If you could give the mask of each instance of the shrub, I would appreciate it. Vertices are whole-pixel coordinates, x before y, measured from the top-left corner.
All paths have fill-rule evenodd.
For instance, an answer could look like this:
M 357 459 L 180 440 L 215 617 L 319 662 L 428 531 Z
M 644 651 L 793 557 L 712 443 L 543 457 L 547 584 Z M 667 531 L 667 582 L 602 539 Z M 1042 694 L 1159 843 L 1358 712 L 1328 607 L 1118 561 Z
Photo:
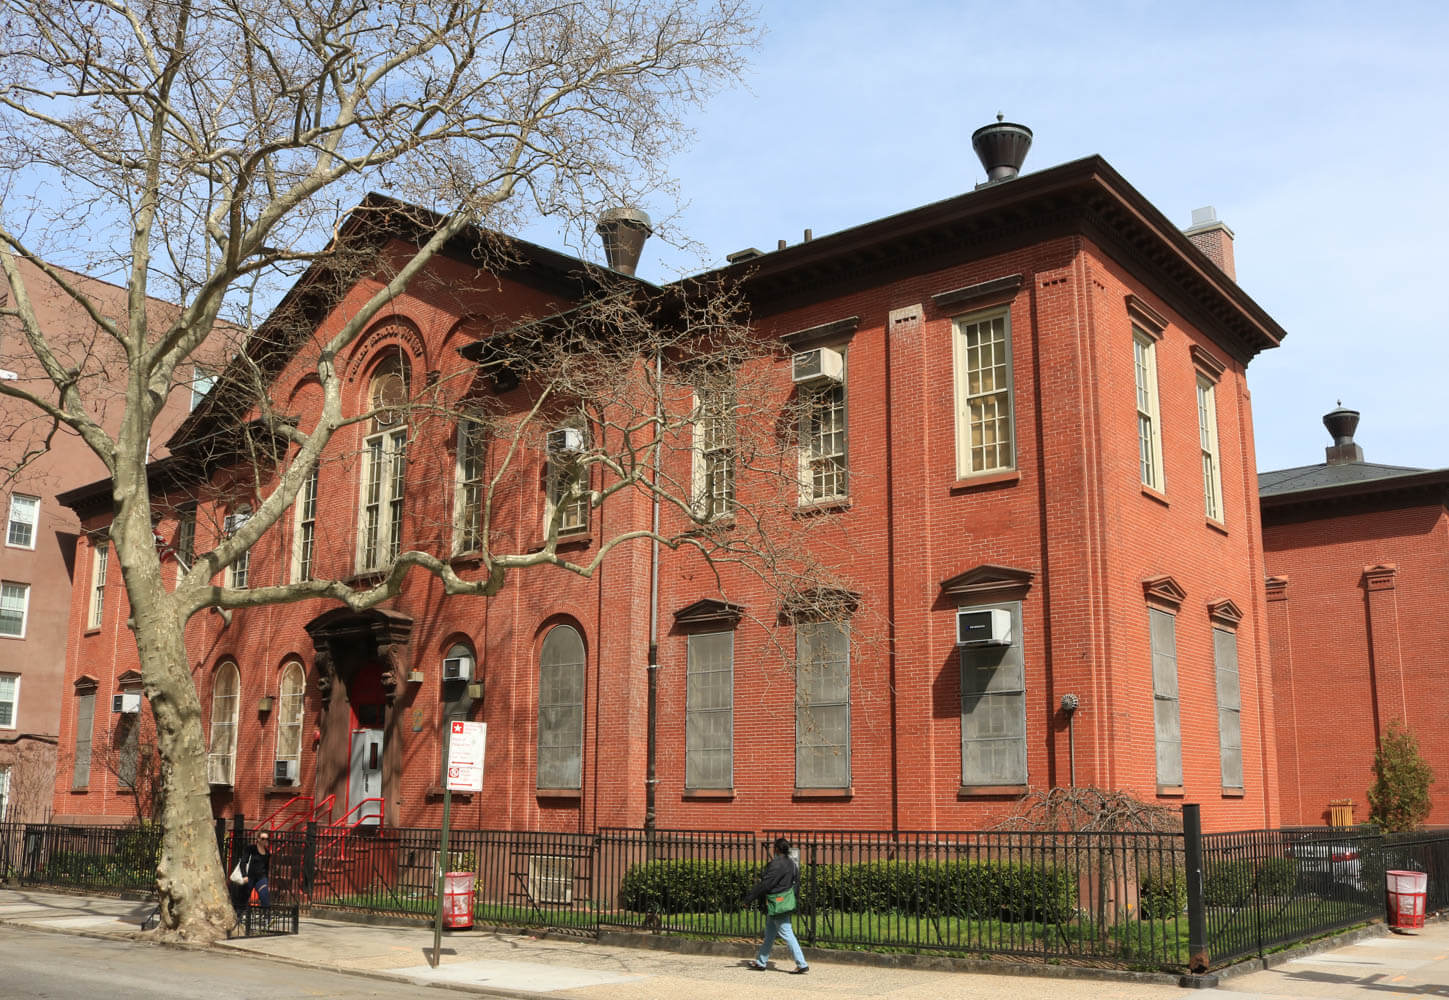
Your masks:
M 1368 792 L 1370 807 L 1370 821 L 1389 833 L 1418 830 L 1429 815 L 1431 804 L 1428 788 L 1434 781 L 1433 771 L 1420 754 L 1416 737 L 1397 721 L 1392 721 L 1384 733 L 1374 758 L 1375 779 Z
M 656 861 L 631 866 L 623 878 L 620 888 L 620 906 L 638 912 L 674 913 L 731 911 L 739 908 L 741 899 L 748 893 L 756 878 L 757 867 L 746 863 L 711 861 Z
M 1298 878 L 1298 862 L 1291 858 L 1271 858 L 1260 862 L 1249 859 L 1214 863 L 1204 874 L 1204 901 L 1211 906 L 1241 906 L 1256 893 L 1264 897 L 1287 895 L 1294 891 Z
M 1168 918 L 1183 912 L 1187 903 L 1186 873 L 1179 868 L 1169 868 L 1165 866 L 1159 870 L 1141 873 L 1139 877 L 1139 914 L 1142 919 L 1147 920 Z

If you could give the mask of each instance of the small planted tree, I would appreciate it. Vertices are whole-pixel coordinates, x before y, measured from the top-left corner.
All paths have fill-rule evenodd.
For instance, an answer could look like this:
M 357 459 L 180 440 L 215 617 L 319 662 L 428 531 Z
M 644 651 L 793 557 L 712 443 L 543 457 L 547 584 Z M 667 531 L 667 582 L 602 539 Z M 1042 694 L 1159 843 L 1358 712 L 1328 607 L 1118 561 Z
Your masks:
M 1404 832 L 1420 829 L 1431 810 L 1429 787 L 1434 781 L 1433 771 L 1420 753 L 1416 735 L 1399 721 L 1392 721 L 1381 738 L 1374 760 L 1375 779 L 1368 792 L 1370 807 L 1370 821 L 1387 832 Z

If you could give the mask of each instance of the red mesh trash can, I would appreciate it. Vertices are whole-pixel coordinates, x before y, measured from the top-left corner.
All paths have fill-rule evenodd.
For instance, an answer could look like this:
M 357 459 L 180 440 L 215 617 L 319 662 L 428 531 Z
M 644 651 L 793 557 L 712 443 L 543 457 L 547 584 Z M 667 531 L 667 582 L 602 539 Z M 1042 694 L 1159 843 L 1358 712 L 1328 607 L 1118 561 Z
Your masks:
M 1391 870 L 1386 873 L 1387 883 L 1389 927 L 1396 929 L 1408 929 L 1423 928 L 1425 920 L 1427 895 L 1427 874 L 1422 872 Z
M 450 929 L 467 929 L 473 927 L 473 907 L 475 876 L 474 872 L 451 872 L 444 875 L 444 926 Z

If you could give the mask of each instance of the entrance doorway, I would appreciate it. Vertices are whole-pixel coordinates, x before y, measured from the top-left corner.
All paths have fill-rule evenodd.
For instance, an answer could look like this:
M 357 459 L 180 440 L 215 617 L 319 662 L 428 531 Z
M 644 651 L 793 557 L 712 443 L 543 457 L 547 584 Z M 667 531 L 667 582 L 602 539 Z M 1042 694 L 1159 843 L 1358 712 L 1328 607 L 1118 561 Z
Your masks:
M 350 762 L 348 789 L 348 815 L 351 823 L 358 825 L 375 826 L 380 824 L 383 810 L 382 791 L 383 729 L 354 729 L 351 735 Z

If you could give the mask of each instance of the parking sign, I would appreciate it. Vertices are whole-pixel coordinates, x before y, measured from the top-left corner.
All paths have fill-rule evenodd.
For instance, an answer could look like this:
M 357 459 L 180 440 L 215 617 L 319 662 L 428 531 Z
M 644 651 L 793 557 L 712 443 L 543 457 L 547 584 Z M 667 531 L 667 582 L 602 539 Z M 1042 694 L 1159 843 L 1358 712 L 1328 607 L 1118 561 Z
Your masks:
M 486 723 L 459 721 L 451 721 L 450 726 L 448 756 L 448 770 L 446 788 L 450 791 L 481 792 L 482 788 L 486 737 Z

